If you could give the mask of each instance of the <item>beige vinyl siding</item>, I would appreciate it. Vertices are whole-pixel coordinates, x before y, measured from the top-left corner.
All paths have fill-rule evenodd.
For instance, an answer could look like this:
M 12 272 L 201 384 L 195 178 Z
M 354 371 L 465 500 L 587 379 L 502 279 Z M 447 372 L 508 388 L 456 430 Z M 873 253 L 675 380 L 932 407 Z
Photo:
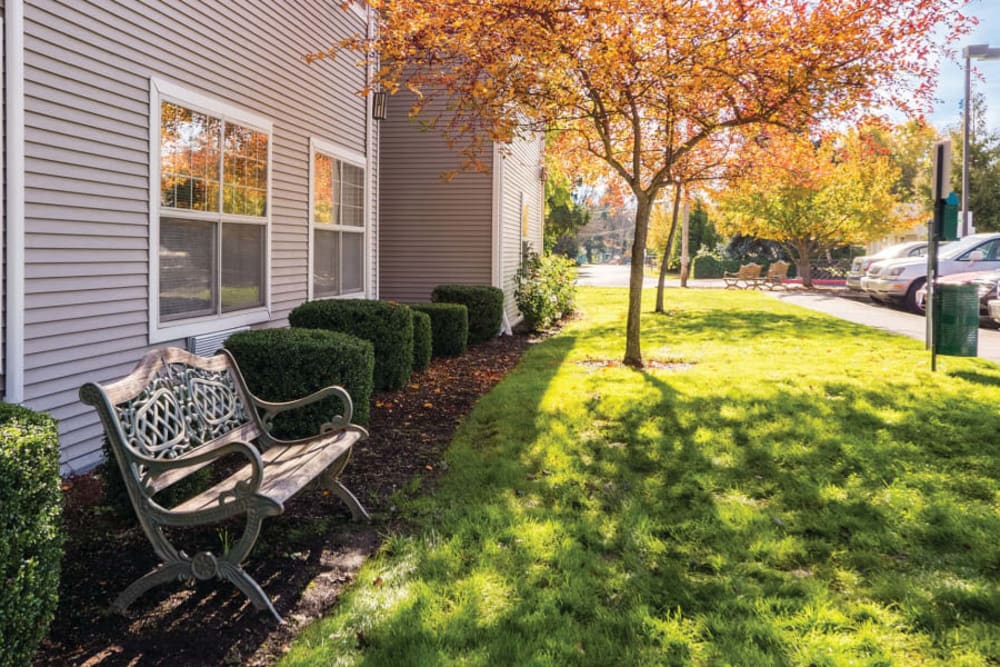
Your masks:
M 49 412 L 59 420 L 65 471 L 89 468 L 97 460 L 101 432 L 94 411 L 79 402 L 75 391 L 85 381 L 105 381 L 126 374 L 149 346 L 149 118 L 150 76 L 273 120 L 270 282 L 273 318 L 266 326 L 282 326 L 289 310 L 306 299 L 309 138 L 319 137 L 365 153 L 367 125 L 364 100 L 354 93 L 362 87 L 364 72 L 349 58 L 307 64 L 302 55 L 364 28 L 364 20 L 327 0 L 298 0 L 293 3 L 241 0 L 231 2 L 130 0 L 96 2 L 26 0 L 25 5 L 26 173 L 26 288 L 25 395 L 28 406 Z
M 522 240 L 527 241 L 535 252 L 542 253 L 542 227 L 544 212 L 544 184 L 540 177 L 542 162 L 543 139 L 534 136 L 515 140 L 503 149 L 503 170 L 501 206 L 501 221 L 502 283 L 500 287 L 504 290 L 506 312 L 513 325 L 522 319 L 514 301 L 514 279 L 521 262 Z M 528 211 L 528 235 L 522 239 L 522 196 Z
M 461 169 L 462 159 L 447 143 L 438 130 L 424 130 L 418 122 L 407 117 L 413 94 L 405 91 L 390 97 L 387 120 L 381 123 L 379 198 L 380 214 L 379 245 L 381 298 L 407 302 L 427 302 L 434 286 L 446 283 L 491 284 L 492 176 L 488 173 L 463 171 L 449 181 L 443 179 L 444 173 Z M 442 103 L 426 112 L 430 117 L 444 109 Z
M 3 187 L 0 187 L 0 195 L 3 199 L 3 204 L 0 208 L 0 400 L 5 392 L 5 376 L 7 365 L 7 334 L 6 330 L 7 316 L 7 287 L 6 283 L 7 269 L 7 253 L 6 240 L 7 236 L 6 205 L 6 149 L 7 141 L 6 134 L 5 107 L 4 113 L 0 113 L 0 146 L 3 146 L 4 154 L 0 169 L 4 169 Z M 2 99 L 6 101 L 6 66 L 4 66 L 3 79 Z M 4 16 L 5 6 L 4 0 L 0 0 L 0 16 Z M 0 35 L 0 45 L 4 44 L 5 36 Z M 0 47 L 0 54 L 5 53 L 5 47 Z M 0 57 L 5 64 L 5 55 Z

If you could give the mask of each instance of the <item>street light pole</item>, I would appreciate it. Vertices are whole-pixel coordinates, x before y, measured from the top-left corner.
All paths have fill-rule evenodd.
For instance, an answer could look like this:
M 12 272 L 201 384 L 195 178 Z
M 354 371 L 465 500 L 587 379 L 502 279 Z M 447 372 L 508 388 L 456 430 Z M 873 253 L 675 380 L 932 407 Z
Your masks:
M 962 161 L 962 184 L 961 201 L 962 223 L 961 236 L 966 236 L 969 232 L 969 214 L 968 203 L 969 181 L 969 154 L 971 107 L 971 59 L 983 60 L 1000 59 L 1000 47 L 991 47 L 987 44 L 969 45 L 962 50 L 965 61 L 965 85 L 963 107 L 963 138 Z

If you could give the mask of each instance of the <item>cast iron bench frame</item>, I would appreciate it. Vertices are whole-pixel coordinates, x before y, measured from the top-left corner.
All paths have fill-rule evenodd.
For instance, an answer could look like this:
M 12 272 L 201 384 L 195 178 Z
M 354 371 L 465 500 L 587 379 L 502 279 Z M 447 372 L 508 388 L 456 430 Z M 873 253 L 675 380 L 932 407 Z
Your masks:
M 337 478 L 348 463 L 352 446 L 368 437 L 365 429 L 351 423 L 353 404 L 343 387 L 329 386 L 299 400 L 277 403 L 262 400 L 250 393 L 233 357 L 225 350 L 211 357 L 201 357 L 178 348 L 164 348 L 148 352 L 127 377 L 106 385 L 87 383 L 80 388 L 81 400 L 97 409 L 139 522 L 162 564 L 132 583 L 115 600 L 111 609 L 121 612 L 151 587 L 173 580 L 205 580 L 215 577 L 233 582 L 259 610 L 268 610 L 279 622 L 283 622 L 269 598 L 240 565 L 255 544 L 264 518 L 282 513 L 286 502 L 315 479 L 347 504 L 355 521 L 370 517 L 356 497 Z M 189 527 L 218 522 L 242 514 L 247 518 L 243 535 L 220 556 L 204 550 L 190 556 L 170 543 L 162 529 L 169 527 Z M 268 433 L 275 415 L 333 395 L 342 400 L 343 412 L 321 425 L 317 436 L 290 441 L 277 440 Z M 168 509 L 153 497 L 165 488 L 224 457 L 237 454 L 249 462 L 226 479 Z

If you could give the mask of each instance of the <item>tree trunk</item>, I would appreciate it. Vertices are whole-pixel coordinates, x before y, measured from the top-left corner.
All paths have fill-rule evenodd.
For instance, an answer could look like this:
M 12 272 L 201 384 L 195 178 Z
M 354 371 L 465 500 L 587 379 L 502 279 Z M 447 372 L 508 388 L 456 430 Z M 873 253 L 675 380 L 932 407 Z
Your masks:
M 812 253 L 808 243 L 794 244 L 796 256 L 795 260 L 798 274 L 801 279 L 804 288 L 812 288 L 812 266 L 811 257 Z
M 644 279 L 644 253 L 646 245 L 652 198 L 644 194 L 638 194 L 635 218 L 635 234 L 632 247 L 626 332 L 626 347 L 623 364 L 635 368 L 641 368 L 643 364 L 640 341 L 640 323 L 642 290 Z
M 664 290 L 665 276 L 667 272 L 668 263 L 678 221 L 680 199 L 681 197 L 681 187 L 674 186 L 675 195 L 673 205 L 671 226 L 662 259 L 660 269 L 657 288 L 655 312 L 660 313 L 664 312 L 663 300 Z

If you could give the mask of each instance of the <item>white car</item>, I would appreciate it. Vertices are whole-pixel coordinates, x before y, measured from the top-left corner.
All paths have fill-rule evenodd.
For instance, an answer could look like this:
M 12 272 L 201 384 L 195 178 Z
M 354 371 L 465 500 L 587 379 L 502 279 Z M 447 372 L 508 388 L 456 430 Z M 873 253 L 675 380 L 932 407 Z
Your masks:
M 846 281 L 847 288 L 858 290 L 862 289 L 862 279 L 872 264 L 878 261 L 908 257 L 926 256 L 928 243 L 924 241 L 917 241 L 892 245 L 883 249 L 872 255 L 862 256 L 854 258 L 850 269 L 847 274 Z
M 871 265 L 862 283 L 864 289 L 874 300 L 899 303 L 912 312 L 921 312 L 917 303 L 917 291 L 926 283 L 927 267 L 927 257 L 919 257 L 879 261 Z M 1000 269 L 1000 233 L 983 233 L 969 236 L 941 247 L 938 253 L 938 275 L 943 276 L 961 272 Z

